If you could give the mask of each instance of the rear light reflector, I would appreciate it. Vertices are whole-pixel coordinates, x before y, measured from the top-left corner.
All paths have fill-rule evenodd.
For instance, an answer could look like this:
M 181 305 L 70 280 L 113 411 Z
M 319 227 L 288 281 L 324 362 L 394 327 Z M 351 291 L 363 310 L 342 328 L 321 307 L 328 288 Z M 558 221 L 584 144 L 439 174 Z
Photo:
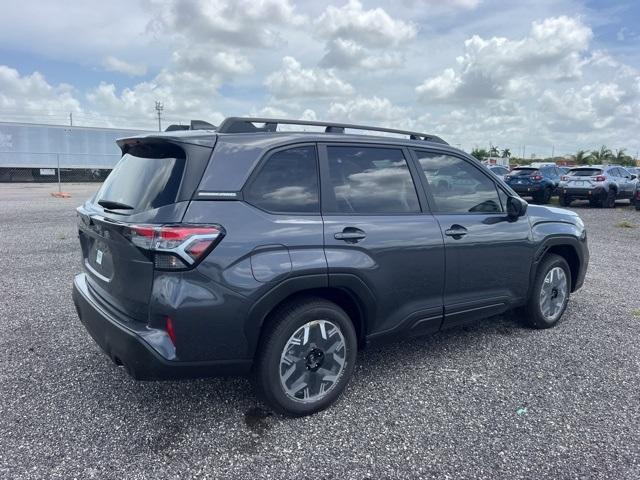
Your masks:
M 507 181 L 511 180 L 512 177 L 510 175 L 506 175 L 504 178 L 506 182 Z
M 176 342 L 176 337 L 173 322 L 171 318 L 170 317 L 166 317 L 166 322 L 165 329 L 170 339 L 174 346 L 175 346 Z
M 155 268 L 166 270 L 182 270 L 190 267 L 203 258 L 221 239 L 224 234 L 222 227 L 215 225 L 131 225 L 126 227 L 124 233 L 132 243 L 143 249 L 155 252 Z
M 565 175 L 564 175 L 562 176 L 561 177 L 561 181 L 568 181 L 569 179 L 569 177 Z
M 602 182 L 606 180 L 606 177 L 599 175 L 597 176 L 591 177 L 592 179 L 593 180 L 597 182 Z
M 540 175 L 532 175 L 531 174 L 530 179 L 534 181 L 539 181 L 543 179 L 544 178 Z

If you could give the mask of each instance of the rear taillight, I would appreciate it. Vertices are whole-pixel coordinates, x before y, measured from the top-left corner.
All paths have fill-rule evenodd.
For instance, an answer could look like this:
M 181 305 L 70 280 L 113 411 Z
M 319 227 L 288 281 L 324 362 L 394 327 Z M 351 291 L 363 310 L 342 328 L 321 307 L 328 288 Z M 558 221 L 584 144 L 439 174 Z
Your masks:
M 539 181 L 543 179 L 544 178 L 540 175 L 532 175 L 531 174 L 530 179 L 534 181 Z
M 561 177 L 561 181 L 568 181 L 569 179 L 569 177 L 565 175 L 564 175 L 562 176 Z
M 602 182 L 606 180 L 606 177 L 601 175 L 597 175 L 599 176 L 595 176 L 591 177 L 591 179 L 597 182 Z
M 205 257 L 208 253 L 223 236 L 223 230 L 220 226 L 206 225 L 131 225 L 125 228 L 125 234 L 133 244 L 143 249 L 154 252 L 155 257 L 154 261 L 156 268 L 164 270 L 180 270 L 189 268 Z

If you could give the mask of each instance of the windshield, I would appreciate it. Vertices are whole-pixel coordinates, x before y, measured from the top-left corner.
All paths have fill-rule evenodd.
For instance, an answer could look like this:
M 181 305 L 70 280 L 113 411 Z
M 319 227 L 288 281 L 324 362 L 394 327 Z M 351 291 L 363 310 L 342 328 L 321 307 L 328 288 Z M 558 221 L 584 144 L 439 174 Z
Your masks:
M 594 176 L 598 175 L 602 173 L 601 169 L 586 168 L 584 169 L 577 169 L 569 171 L 568 174 L 570 176 L 578 176 L 585 177 Z
M 96 195 L 96 203 L 100 203 L 106 208 L 114 210 L 122 209 L 128 213 L 144 211 L 161 207 L 175 202 L 182 177 L 185 162 L 183 158 L 146 158 L 125 154 L 108 177 Z

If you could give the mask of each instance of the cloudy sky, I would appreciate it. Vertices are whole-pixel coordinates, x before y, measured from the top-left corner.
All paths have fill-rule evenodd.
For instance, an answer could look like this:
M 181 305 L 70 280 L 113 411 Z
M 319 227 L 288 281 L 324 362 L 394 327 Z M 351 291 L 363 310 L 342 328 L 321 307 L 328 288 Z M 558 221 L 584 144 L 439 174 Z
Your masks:
M 227 115 L 257 115 L 357 122 L 432 132 L 465 149 L 492 144 L 529 154 L 568 153 L 605 144 L 612 148 L 626 147 L 633 156 L 640 147 L 640 4 L 637 0 L 619 1 L 541 0 L 526 2 L 486 0 L 309 1 L 277 0 L 155 0 L 65 1 L 4 0 L 0 9 L 0 120 L 46 123 L 67 123 L 70 111 L 78 125 L 156 128 L 154 101 L 164 103 L 164 122 L 176 123 L 194 118 L 217 122 Z

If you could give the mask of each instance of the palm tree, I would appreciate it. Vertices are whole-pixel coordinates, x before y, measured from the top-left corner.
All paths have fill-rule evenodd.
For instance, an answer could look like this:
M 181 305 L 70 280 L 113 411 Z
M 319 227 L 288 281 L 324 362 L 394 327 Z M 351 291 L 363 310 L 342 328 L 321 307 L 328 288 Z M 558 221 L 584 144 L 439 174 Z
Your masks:
M 588 164 L 592 157 L 590 153 L 585 150 L 578 150 L 575 155 L 573 155 L 574 161 L 575 159 L 576 164 L 581 165 L 583 165 Z
M 491 146 L 489 153 L 490 157 L 497 157 L 499 154 L 499 149 L 495 146 Z
M 477 159 L 481 161 L 488 156 L 487 152 L 485 149 L 477 148 L 477 147 L 472 150 L 471 155 L 475 157 Z
M 600 149 L 592 151 L 591 155 L 595 161 L 602 164 L 610 160 L 614 157 L 612 151 L 603 144 Z
M 625 148 L 621 148 L 616 151 L 615 158 L 616 163 L 620 163 L 621 164 L 625 163 L 628 157 L 626 153 L 626 149 Z
M 510 149 L 506 148 L 502 150 L 502 155 L 501 153 L 502 158 L 510 158 L 511 156 L 511 154 Z

